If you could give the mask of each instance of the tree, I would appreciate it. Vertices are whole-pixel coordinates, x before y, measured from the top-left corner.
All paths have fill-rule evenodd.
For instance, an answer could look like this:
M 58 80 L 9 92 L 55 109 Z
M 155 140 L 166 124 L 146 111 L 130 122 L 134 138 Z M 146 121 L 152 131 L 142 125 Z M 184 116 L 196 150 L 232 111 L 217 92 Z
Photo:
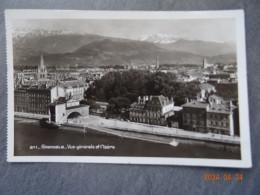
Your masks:
M 176 75 L 171 73 L 167 73 L 159 72 L 152 73 L 148 71 L 144 71 L 128 70 L 130 71 L 118 72 L 110 72 L 104 76 L 100 80 L 96 80 L 92 85 L 86 92 L 86 96 L 94 100 L 110 102 L 107 111 L 111 114 L 120 115 L 128 110 L 130 106 L 133 102 L 137 101 L 138 96 L 151 95 L 163 95 L 169 97 L 174 97 L 175 105 L 181 105 L 185 102 L 185 98 L 196 98 L 197 94 L 199 91 L 199 83 L 182 83 L 176 82 Z

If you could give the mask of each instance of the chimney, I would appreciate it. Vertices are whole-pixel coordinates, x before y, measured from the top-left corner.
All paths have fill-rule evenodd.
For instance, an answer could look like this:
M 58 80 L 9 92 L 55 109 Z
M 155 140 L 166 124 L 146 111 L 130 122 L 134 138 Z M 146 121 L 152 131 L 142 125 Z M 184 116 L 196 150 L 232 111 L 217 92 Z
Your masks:
M 212 102 L 209 102 L 209 107 L 211 110 L 212 106 Z
M 138 96 L 138 104 L 140 104 L 141 98 L 142 97 Z
M 143 105 L 145 102 L 145 96 L 143 96 L 142 101 Z

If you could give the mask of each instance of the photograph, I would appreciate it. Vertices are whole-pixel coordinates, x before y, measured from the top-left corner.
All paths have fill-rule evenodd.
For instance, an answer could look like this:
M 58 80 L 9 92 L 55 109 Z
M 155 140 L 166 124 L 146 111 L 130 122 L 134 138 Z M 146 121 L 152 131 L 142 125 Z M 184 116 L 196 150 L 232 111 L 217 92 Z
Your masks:
M 103 11 L 43 10 L 5 10 L 6 23 L 8 84 L 8 162 L 75 162 L 98 163 L 147 164 L 251 168 L 251 157 L 246 66 L 244 12 L 240 10 L 220 11 L 170 11 Z

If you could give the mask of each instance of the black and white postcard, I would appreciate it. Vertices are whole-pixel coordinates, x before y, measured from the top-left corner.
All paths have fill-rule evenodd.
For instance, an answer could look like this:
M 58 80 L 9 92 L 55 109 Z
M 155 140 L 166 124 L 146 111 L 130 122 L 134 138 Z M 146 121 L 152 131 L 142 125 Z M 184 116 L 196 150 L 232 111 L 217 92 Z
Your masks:
M 6 23 L 8 82 L 8 162 L 74 162 L 178 165 L 252 168 L 251 157 L 246 65 L 244 14 L 242 10 L 224 11 L 164 12 L 114 11 L 20 10 L 5 10 Z

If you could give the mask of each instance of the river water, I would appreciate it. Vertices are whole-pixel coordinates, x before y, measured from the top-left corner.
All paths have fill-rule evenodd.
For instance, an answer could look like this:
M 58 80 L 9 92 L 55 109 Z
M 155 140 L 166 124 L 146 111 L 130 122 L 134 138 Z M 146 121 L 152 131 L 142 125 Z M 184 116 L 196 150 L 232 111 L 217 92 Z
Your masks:
M 155 143 L 146 141 L 124 138 L 116 136 L 92 133 L 84 133 L 60 130 L 58 129 L 53 129 L 41 128 L 39 125 L 39 121 L 16 118 L 14 122 L 14 155 L 17 156 L 92 156 L 120 156 L 143 157 L 172 157 L 203 158 L 226 159 L 240 159 L 240 152 L 231 152 L 200 145 L 195 145 L 179 143 L 177 147 L 166 144 Z

